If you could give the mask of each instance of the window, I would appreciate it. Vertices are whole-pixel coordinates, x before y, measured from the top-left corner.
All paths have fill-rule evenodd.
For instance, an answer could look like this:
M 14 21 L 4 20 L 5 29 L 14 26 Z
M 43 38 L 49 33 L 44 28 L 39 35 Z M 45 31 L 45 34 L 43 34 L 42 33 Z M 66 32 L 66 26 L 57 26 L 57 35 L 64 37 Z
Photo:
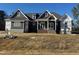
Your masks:
M 55 29 L 55 22 L 54 21 L 50 21 L 49 24 L 49 28 L 51 29 Z
M 48 13 L 45 13 L 45 17 L 48 17 Z
M 32 19 L 36 19 L 36 15 L 32 15 Z
M 40 21 L 39 24 L 39 29 L 47 29 L 47 22 L 45 21 Z
M 19 22 L 14 22 L 13 26 L 16 27 L 20 27 L 21 25 L 21 23 Z
M 16 13 L 19 15 L 16 16 L 20 17 L 20 12 Z

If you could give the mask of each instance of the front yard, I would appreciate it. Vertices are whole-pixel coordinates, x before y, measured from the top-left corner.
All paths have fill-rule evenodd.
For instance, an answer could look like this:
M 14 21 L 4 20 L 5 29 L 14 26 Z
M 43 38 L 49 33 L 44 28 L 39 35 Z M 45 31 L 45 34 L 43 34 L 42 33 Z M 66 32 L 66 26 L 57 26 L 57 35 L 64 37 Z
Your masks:
M 5 35 L 0 33 L 0 54 L 79 54 L 79 35 L 74 35 L 76 34 L 70 35 L 65 35 L 59 34 L 58 36 L 58 34 L 44 33 L 12 33 L 17 36 L 19 36 L 15 39 L 4 39 L 4 37 Z

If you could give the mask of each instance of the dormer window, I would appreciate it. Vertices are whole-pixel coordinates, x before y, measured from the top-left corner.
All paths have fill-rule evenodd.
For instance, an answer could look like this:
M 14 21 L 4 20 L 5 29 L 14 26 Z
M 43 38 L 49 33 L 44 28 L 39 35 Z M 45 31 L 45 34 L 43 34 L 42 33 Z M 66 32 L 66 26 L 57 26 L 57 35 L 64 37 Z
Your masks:
M 32 15 L 32 19 L 36 19 L 36 15 Z
M 48 17 L 48 13 L 45 13 L 45 17 Z
M 20 17 L 20 12 L 16 13 L 19 15 L 16 16 Z

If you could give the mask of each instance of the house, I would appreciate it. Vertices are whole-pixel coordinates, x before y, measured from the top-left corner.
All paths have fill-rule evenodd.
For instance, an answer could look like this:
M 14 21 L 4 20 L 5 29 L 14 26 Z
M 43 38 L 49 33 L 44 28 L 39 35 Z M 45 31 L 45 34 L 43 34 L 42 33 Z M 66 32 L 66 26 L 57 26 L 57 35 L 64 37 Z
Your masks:
M 44 32 L 53 33 L 59 33 L 57 34 L 62 33 L 66 34 L 64 33 L 68 34 L 66 33 L 70 34 L 72 29 L 72 23 L 71 25 L 72 21 L 72 20 L 70 16 L 66 14 L 63 16 L 60 15 L 54 12 L 52 12 L 52 13 L 47 10 L 45 12 L 41 13 L 28 13 L 26 14 L 19 9 L 15 11 L 11 16 L 7 17 L 7 19 L 5 19 L 6 25 L 5 24 L 5 29 L 7 29 L 14 32 L 35 32 L 46 33 Z
M 57 31 L 57 29 L 59 33 L 60 31 L 61 30 L 56 28 L 58 27 L 56 26 L 60 26 L 56 24 L 60 22 L 59 19 L 62 17 L 58 14 L 54 12 L 52 13 L 51 13 L 47 10 L 39 16 L 37 20 L 36 18 L 37 26 L 37 32 L 45 32 L 56 33 Z M 57 23 L 57 21 L 58 21 L 58 22 Z
M 6 27 L 5 29 L 8 29 L 15 32 L 28 32 L 28 26 L 29 20 L 27 16 L 19 9 L 15 12 L 13 13 L 15 14 L 13 14 L 9 17 L 6 19 L 5 18 L 6 24 L 5 28 Z
M 65 34 L 70 34 L 72 30 L 72 19 L 68 14 L 64 14 L 64 16 L 60 19 L 62 19 L 61 24 L 61 32 Z

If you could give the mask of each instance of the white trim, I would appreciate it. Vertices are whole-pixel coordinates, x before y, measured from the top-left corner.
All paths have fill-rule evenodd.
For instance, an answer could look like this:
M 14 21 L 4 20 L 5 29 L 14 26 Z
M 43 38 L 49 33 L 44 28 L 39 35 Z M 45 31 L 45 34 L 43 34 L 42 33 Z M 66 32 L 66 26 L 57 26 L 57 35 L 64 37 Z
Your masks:
M 72 21 L 72 19 L 66 12 L 65 14 L 70 21 Z
M 72 20 L 72 18 L 66 13 L 60 18 L 63 20 L 63 21 L 67 19 L 68 18 L 71 22 Z M 68 17 L 66 19 L 62 19 L 65 15 L 66 16 Z
M 27 18 L 25 14 L 19 9 L 18 9 L 22 14 L 22 16 L 23 14 L 25 18 Z
M 46 10 L 50 16 L 51 13 L 47 10 Z
M 26 18 L 28 19 L 28 17 L 26 17 L 26 15 L 19 9 L 17 9 L 17 10 L 11 17 L 19 10 L 22 15 Z
M 52 14 L 47 10 L 41 14 L 38 18 L 39 18 L 47 11 L 50 16 Z
M 54 20 L 57 20 L 57 17 L 53 14 L 50 15 L 52 16 L 56 19 Z

